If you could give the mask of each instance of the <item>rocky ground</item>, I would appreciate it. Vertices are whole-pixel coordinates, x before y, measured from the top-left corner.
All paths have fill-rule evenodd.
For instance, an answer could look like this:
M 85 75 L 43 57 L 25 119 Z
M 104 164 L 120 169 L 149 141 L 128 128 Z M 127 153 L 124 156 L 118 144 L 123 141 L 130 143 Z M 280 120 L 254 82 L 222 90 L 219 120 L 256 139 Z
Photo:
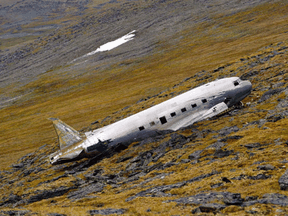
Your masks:
M 288 116 L 288 49 L 286 15 L 285 1 L 276 1 L 267 6 L 264 1 L 219 1 L 215 2 L 189 1 L 155 1 L 138 4 L 133 1 L 119 3 L 112 1 L 101 5 L 92 4 L 84 10 L 105 10 L 99 15 L 87 15 L 79 22 L 34 40 L 2 52 L 1 57 L 1 90 L 8 89 L 5 93 L 1 91 L 1 134 L 5 138 L 1 141 L 0 202 L 0 215 L 107 215 L 111 214 L 142 215 L 186 215 L 190 214 L 209 215 L 288 215 L 288 173 L 287 168 Z M 59 148 L 51 125 L 42 120 L 52 114 L 62 117 L 82 132 L 109 124 L 214 79 L 235 76 L 250 80 L 254 90 L 244 101 L 244 107 L 235 109 L 221 116 L 201 122 L 175 132 L 165 131 L 157 137 L 150 137 L 140 142 L 132 143 L 126 150 L 119 146 L 95 157 L 53 166 L 48 163 L 47 157 Z M 94 50 L 106 42 L 122 36 L 135 28 L 138 33 L 131 43 L 114 51 L 71 63 L 76 58 Z M 99 34 L 110 33 L 105 37 L 90 37 Z M 269 13 L 269 18 L 261 20 Z M 116 28 L 117 34 L 112 33 Z
M 228 71 L 233 75 L 241 75 L 241 79 L 249 79 L 253 84 L 253 92 L 245 101 L 246 107 L 231 111 L 223 116 L 202 122 L 173 133 L 165 132 L 154 139 L 150 137 L 138 143 L 134 143 L 127 149 L 116 148 L 99 156 L 92 158 L 60 165 L 52 166 L 47 163 L 47 156 L 56 149 L 47 144 L 18 160 L 10 170 L 1 172 L 1 190 L 7 192 L 2 194 L 1 207 L 17 208 L 17 210 L 0 211 L 5 215 L 22 214 L 30 214 L 34 213 L 28 208 L 36 205 L 59 206 L 89 206 L 86 210 L 86 214 L 142 214 L 176 213 L 197 213 L 274 214 L 287 214 L 288 197 L 286 191 L 288 187 L 288 175 L 286 170 L 288 137 L 287 129 L 288 99 L 287 84 L 288 76 L 287 63 L 284 63 L 288 56 L 288 47 L 286 43 L 279 43 L 265 48 L 258 54 L 254 54 L 233 63 L 211 71 L 202 72 L 186 79 L 169 90 L 177 92 L 180 85 L 189 86 L 198 80 L 204 81 L 216 77 L 221 77 Z M 143 105 L 159 97 L 169 97 L 170 92 L 165 92 L 138 103 Z M 159 206 L 152 205 L 155 201 Z M 122 115 L 121 110 L 117 115 Z M 140 203 L 145 203 L 139 208 Z M 114 203 L 116 199 L 120 203 Z

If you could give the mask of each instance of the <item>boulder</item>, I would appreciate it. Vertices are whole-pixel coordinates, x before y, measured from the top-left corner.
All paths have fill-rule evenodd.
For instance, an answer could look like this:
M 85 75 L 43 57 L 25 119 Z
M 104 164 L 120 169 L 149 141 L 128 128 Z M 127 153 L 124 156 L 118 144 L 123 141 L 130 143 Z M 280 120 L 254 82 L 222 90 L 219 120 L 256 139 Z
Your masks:
M 250 176 L 246 177 L 249 179 L 256 180 L 263 180 L 267 179 L 271 177 L 270 175 L 260 174 L 259 174 L 255 176 Z
M 278 181 L 279 185 L 281 190 L 283 190 L 287 191 L 288 189 L 288 168 L 283 175 L 282 175 Z
M 87 195 L 91 193 L 101 192 L 103 189 L 105 185 L 101 183 L 97 183 L 95 184 L 90 184 L 85 187 L 83 187 L 77 190 L 70 192 L 67 196 L 69 199 L 74 200 L 81 199 L 85 197 Z
M 241 198 L 241 194 L 239 193 L 229 193 L 225 194 L 223 201 L 226 205 L 241 205 L 243 203 L 244 199 Z
M 10 210 L 6 211 L 1 211 L 0 214 L 2 216 L 2 214 L 4 214 L 3 216 L 5 215 L 14 216 L 20 216 L 28 214 L 30 215 L 31 212 L 28 210 Z
M 279 88 L 277 89 L 271 89 L 265 92 L 259 100 L 258 103 L 264 102 L 265 101 L 270 98 L 270 97 L 283 91 L 285 89 Z
M 258 202 L 264 204 L 269 204 L 267 203 L 271 204 L 283 206 L 288 206 L 288 197 L 282 194 L 274 193 L 270 193 L 268 194 L 264 194 L 262 198 L 263 199 L 258 200 Z
M 258 169 L 261 170 L 267 170 L 265 171 L 269 170 L 273 170 L 276 168 L 274 166 L 270 164 L 265 164 L 267 165 L 260 165 L 256 168 Z
M 48 190 L 38 191 L 38 194 L 32 195 L 28 200 L 28 204 L 40 201 L 44 199 L 47 199 L 64 195 L 65 193 L 74 188 L 58 187 L 60 188 Z
M 192 160 L 196 160 L 200 158 L 202 156 L 200 156 L 203 151 L 204 150 L 198 150 L 194 152 L 188 156 L 188 159 Z
M 212 208 L 213 205 L 214 204 L 210 202 L 220 201 L 224 202 L 226 205 L 222 206 L 235 205 L 240 205 L 243 203 L 244 199 L 241 198 L 241 194 L 237 193 L 223 192 L 206 192 L 208 193 L 197 194 L 192 196 L 180 198 L 173 200 L 168 201 L 171 202 L 175 202 L 187 205 L 187 204 L 192 205 L 190 204 L 198 205 L 209 204 L 207 203 L 213 204 L 208 208 Z
M 23 199 L 19 196 L 14 194 L 10 194 L 9 197 L 2 199 L 2 201 L 0 201 L 0 206 L 9 206 L 10 204 L 14 204 L 22 200 Z
M 208 213 L 213 212 L 211 213 L 216 213 L 221 210 L 225 208 L 226 206 L 222 204 L 216 203 L 207 203 L 209 204 L 204 204 L 199 206 L 200 211 L 203 212 Z
M 214 157 L 221 158 L 226 157 L 232 154 L 234 151 L 232 150 L 222 151 L 224 150 L 220 149 L 218 151 L 217 149 L 213 155 Z
M 261 147 L 261 144 L 259 143 L 252 143 L 250 144 L 243 145 L 248 149 L 257 148 Z
M 125 213 L 125 209 L 120 209 L 106 208 L 108 209 L 94 210 L 90 210 L 89 213 L 91 215 L 112 215 L 110 214 L 116 215 L 123 214 Z

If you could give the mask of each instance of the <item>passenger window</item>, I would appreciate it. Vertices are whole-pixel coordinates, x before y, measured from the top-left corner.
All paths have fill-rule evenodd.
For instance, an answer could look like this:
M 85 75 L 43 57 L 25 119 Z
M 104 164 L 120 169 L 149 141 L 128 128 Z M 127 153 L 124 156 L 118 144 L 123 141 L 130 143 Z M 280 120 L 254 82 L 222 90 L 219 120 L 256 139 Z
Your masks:
M 172 118 L 173 117 L 176 116 L 176 113 L 174 112 L 170 114 Z
M 197 104 L 193 104 L 191 105 L 192 107 L 193 108 L 197 107 Z
M 167 123 L 166 117 L 164 116 L 159 118 L 162 125 L 163 124 Z
M 182 112 L 186 112 L 187 110 L 185 107 L 181 109 Z
M 153 121 L 149 123 L 151 125 L 149 126 L 154 126 L 155 124 L 155 122 Z
M 140 132 L 141 131 L 145 129 L 145 128 L 146 127 L 142 126 L 140 127 L 139 128 Z
M 207 101 L 207 99 L 202 99 L 202 103 L 206 103 Z

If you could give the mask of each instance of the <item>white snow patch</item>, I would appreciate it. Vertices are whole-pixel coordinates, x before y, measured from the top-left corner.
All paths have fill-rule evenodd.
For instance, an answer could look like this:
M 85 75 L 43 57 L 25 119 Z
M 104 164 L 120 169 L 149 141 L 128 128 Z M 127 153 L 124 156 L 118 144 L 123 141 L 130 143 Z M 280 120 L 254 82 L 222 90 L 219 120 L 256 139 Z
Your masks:
M 88 56 L 93 55 L 98 52 L 102 52 L 111 50 L 129 41 L 134 39 L 135 34 L 133 33 L 137 30 L 134 30 L 120 38 L 113 41 L 107 43 L 101 46 L 94 51 L 91 52 L 83 56 L 84 57 Z
M 74 59 L 72 62 L 73 62 L 81 58 L 84 58 L 95 54 L 99 52 L 102 52 L 111 50 L 129 41 L 134 39 L 135 34 L 136 30 L 134 30 L 123 36 L 122 37 L 115 40 L 107 43 L 103 45 L 102 45 L 94 51 L 91 52 L 86 54 L 79 58 Z

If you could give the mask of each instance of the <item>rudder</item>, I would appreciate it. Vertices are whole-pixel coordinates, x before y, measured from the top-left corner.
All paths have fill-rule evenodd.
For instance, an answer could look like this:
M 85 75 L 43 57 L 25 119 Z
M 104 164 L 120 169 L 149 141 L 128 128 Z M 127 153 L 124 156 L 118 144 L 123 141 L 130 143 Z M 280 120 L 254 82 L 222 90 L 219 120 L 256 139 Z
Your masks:
M 54 127 L 58 136 L 59 143 L 60 147 L 61 150 L 78 142 L 82 140 L 82 139 L 78 131 L 66 124 L 59 119 L 55 118 L 49 118 L 49 120 L 52 120 Z

